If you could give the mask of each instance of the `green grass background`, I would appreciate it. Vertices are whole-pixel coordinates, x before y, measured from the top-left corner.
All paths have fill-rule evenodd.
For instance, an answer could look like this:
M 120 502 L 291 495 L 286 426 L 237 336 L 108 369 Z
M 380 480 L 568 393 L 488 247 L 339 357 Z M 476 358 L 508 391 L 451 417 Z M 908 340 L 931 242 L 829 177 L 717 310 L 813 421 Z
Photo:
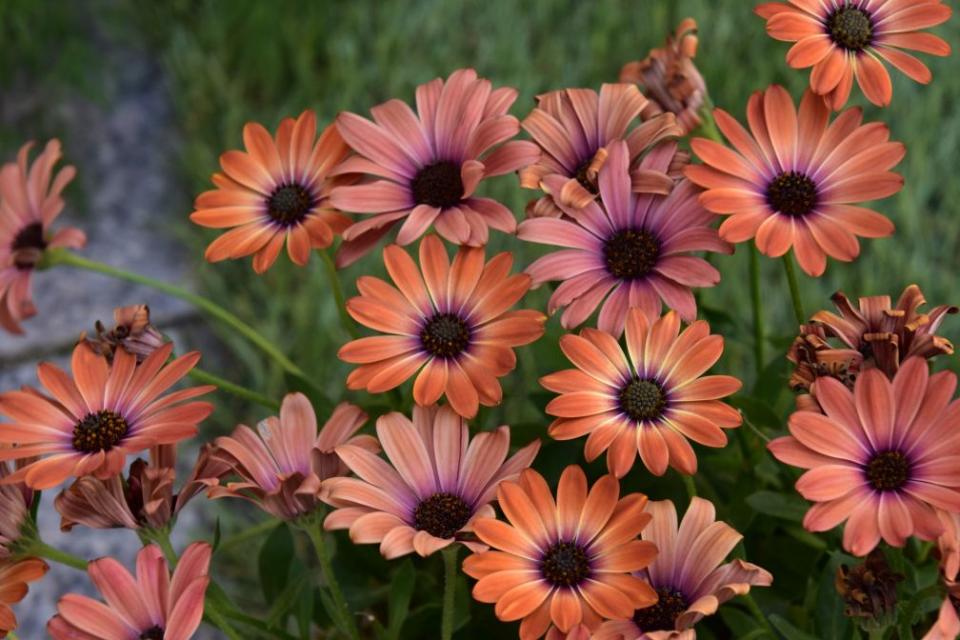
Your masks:
M 89 66 L 96 64 L 96 45 L 77 34 L 90 6 L 98 10 L 113 35 L 158 57 L 166 73 L 183 141 L 179 162 L 181 187 L 191 195 L 207 188 L 221 151 L 240 146 L 242 124 L 253 119 L 273 128 L 281 118 L 311 107 L 328 123 L 342 109 L 366 114 L 370 106 L 394 97 L 412 101 L 415 85 L 469 65 L 498 85 L 516 86 L 521 94 L 512 112 L 522 118 L 539 92 L 570 86 L 590 86 L 616 79 L 622 63 L 644 57 L 683 16 L 694 16 L 700 25 L 699 65 L 715 103 L 741 118 L 750 92 L 781 82 L 799 99 L 809 74 L 789 69 L 783 59 L 789 45 L 768 39 L 748 0 L 539 0 L 256 2 L 248 0 L 39 4 L 24 0 L 0 0 L 1 82 L 26 71 L 46 90 L 64 85 L 84 85 Z M 806 312 L 829 307 L 828 295 L 839 288 L 855 296 L 888 293 L 896 297 L 905 285 L 918 282 L 932 303 L 960 302 L 956 280 L 960 234 L 960 181 L 955 177 L 960 148 L 960 78 L 956 58 L 924 58 L 935 74 L 933 84 L 923 87 L 894 72 L 894 104 L 883 111 L 872 107 L 855 90 L 853 104 L 866 106 L 866 121 L 882 119 L 909 150 L 899 169 L 907 181 L 902 193 L 875 205 L 898 226 L 893 238 L 863 241 L 861 258 L 849 265 L 830 261 L 826 276 L 816 281 L 800 276 Z M 341 399 L 347 367 L 335 359 L 336 349 L 347 339 L 340 327 L 319 259 L 303 272 L 283 262 L 262 277 L 255 277 L 248 261 L 210 266 L 202 262 L 202 249 L 215 234 L 189 225 L 186 210 L 156 212 L 193 251 L 197 289 L 231 308 L 286 348 L 332 401 Z M 748 557 L 777 568 L 777 593 L 756 595 L 766 610 L 782 614 L 803 628 L 818 598 L 809 563 L 828 569 L 822 550 L 783 555 L 782 545 L 795 543 L 803 534 L 760 522 L 743 500 L 755 488 L 788 486 L 756 442 L 746 434 L 723 452 L 702 452 L 700 491 L 719 500 L 722 514 L 743 530 L 754 527 Z M 761 258 L 769 365 L 754 387 L 746 252 L 741 247 L 735 255 L 714 260 L 724 276 L 718 288 L 701 292 L 701 303 L 715 330 L 726 335 L 728 348 L 719 368 L 742 377 L 764 401 L 756 421 L 775 431 L 789 405 L 782 354 L 795 328 L 781 264 Z M 520 353 L 519 370 L 504 381 L 505 405 L 482 413 L 478 421 L 484 427 L 509 421 L 523 440 L 542 435 L 548 419 L 540 412 L 548 396 L 538 391 L 537 376 L 567 366 L 555 346 L 560 331 L 555 317 L 544 340 Z M 221 334 L 237 363 L 231 370 L 246 383 L 278 394 L 286 388 L 282 376 L 240 340 Z M 565 464 L 579 461 L 581 442 L 548 445 L 538 465 L 554 479 Z M 675 474 L 654 483 L 639 466 L 626 484 L 656 497 L 684 494 Z M 483 186 L 520 215 L 532 193 L 521 190 L 510 176 Z M 513 250 L 520 269 L 542 251 L 497 234 L 490 247 Z M 375 254 L 341 275 L 348 296 L 358 273 L 383 272 Z M 960 41 L 957 19 L 935 31 L 955 45 Z M 4 155 L 10 156 L 17 145 L 14 131 L 0 134 Z M 529 294 L 526 305 L 544 307 L 548 291 Z M 372 572 L 384 571 L 374 552 L 363 552 Z M 69 132 L 46 131 L 39 115 L 36 135 L 61 135 L 69 141 Z M 943 333 L 956 339 L 960 323 L 949 318 Z M 734 623 L 711 625 L 717 637 L 725 637 Z M 472 614 L 489 621 L 489 607 L 474 606 Z M 82 171 L 83 158 L 71 157 Z

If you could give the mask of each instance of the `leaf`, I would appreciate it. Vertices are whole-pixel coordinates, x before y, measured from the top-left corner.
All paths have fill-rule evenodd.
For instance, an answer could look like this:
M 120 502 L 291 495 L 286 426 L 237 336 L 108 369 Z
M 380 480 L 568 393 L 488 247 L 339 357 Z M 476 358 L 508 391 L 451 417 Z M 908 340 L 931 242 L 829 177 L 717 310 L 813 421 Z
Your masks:
M 349 636 L 349 632 L 343 620 L 339 609 L 328 592 L 324 589 L 319 589 L 318 592 L 322 606 L 328 616 L 334 623 L 341 632 Z
M 266 621 L 268 626 L 272 628 L 279 627 L 284 628 L 287 617 L 294 607 L 299 604 L 300 597 L 302 590 L 309 585 L 309 574 L 301 569 L 296 577 L 288 582 L 287 586 L 283 590 L 276 598 L 268 614 Z
M 275 600 L 283 591 L 288 582 L 290 575 L 290 569 L 294 556 L 294 542 L 289 527 L 285 524 L 281 524 L 272 531 L 263 544 L 259 553 L 258 563 L 260 579 L 265 599 L 268 604 L 272 605 Z
M 778 614 L 772 614 L 768 617 L 771 623 L 787 640 L 822 640 L 813 636 L 809 635 L 798 629 L 784 618 Z
M 776 517 L 795 522 L 802 522 L 804 515 L 808 508 L 807 503 L 797 496 L 790 494 L 779 493 L 771 491 L 759 491 L 747 496 L 746 502 L 759 513 Z
M 395 640 L 401 638 L 401 630 L 409 612 L 409 605 L 411 600 L 416 579 L 416 572 L 411 560 L 407 559 L 394 573 L 388 598 L 389 606 L 388 626 L 385 637 Z
M 313 589 L 308 588 L 301 591 L 297 611 L 297 625 L 300 636 L 302 640 L 311 640 L 311 625 L 313 617 L 314 601 L 314 594 Z
M 842 638 L 849 637 L 850 620 L 844 615 L 844 604 L 836 592 L 835 583 L 836 573 L 841 564 L 851 564 L 857 561 L 851 556 L 838 552 L 832 552 L 821 574 L 817 588 L 816 611 L 817 628 L 823 638 Z

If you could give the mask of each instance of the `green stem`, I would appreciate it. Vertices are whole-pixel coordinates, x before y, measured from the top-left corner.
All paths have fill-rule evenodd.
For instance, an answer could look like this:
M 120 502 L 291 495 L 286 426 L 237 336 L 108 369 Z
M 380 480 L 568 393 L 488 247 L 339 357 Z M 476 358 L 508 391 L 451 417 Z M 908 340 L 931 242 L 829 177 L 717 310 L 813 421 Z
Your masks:
M 868 631 L 868 638 L 871 640 L 884 640 L 886 633 L 886 629 L 877 629 Z
M 762 611 L 753 598 L 752 594 L 748 593 L 743 596 L 743 597 L 749 610 L 762 627 L 768 631 L 773 637 L 777 637 Z
M 260 393 L 229 381 L 216 375 L 201 369 L 195 368 L 189 372 L 189 376 L 198 382 L 216 386 L 220 390 L 262 406 L 274 411 L 278 411 L 280 407 L 280 403 Z
M 330 286 L 337 308 L 341 324 L 345 331 L 353 338 L 357 338 L 359 334 L 346 308 L 345 298 L 340 284 L 338 272 L 334 260 L 327 251 L 320 251 L 326 268 Z
M 322 517 L 308 518 L 303 528 L 311 539 L 319 562 L 324 580 L 333 600 L 345 629 L 349 636 L 355 640 L 359 640 L 359 635 L 352 612 L 344 596 L 334 573 L 325 540 L 322 525 Z
M 204 612 L 212 624 L 226 635 L 229 640 L 243 640 L 243 638 L 230 624 L 227 620 L 225 615 L 219 610 L 219 606 L 213 601 L 208 599 L 205 603 Z
M 81 571 L 86 571 L 89 563 L 83 559 L 49 545 L 40 540 L 35 540 L 29 547 L 28 554 L 37 556 L 74 568 Z
M 451 640 L 454 630 L 455 598 L 457 571 L 457 558 L 459 550 L 459 544 L 452 544 L 443 550 L 442 554 L 444 559 L 445 573 L 442 616 L 441 635 L 441 640 Z
M 684 473 L 680 473 L 682 480 L 687 492 L 689 498 L 691 499 L 697 496 L 697 491 L 693 477 Z
M 263 535 L 277 527 L 280 521 L 272 519 L 252 526 L 222 540 L 218 546 L 217 551 L 219 553 L 240 545 L 249 540 Z
M 304 376 L 303 371 L 281 352 L 279 348 L 231 312 L 202 296 L 194 294 L 180 287 L 158 280 L 87 259 L 65 250 L 48 250 L 45 254 L 43 266 L 47 267 L 59 265 L 65 265 L 87 270 L 150 287 L 176 298 L 184 300 L 218 319 L 254 344 L 287 371 L 295 375 Z
M 792 256 L 789 252 L 783 256 L 783 262 L 791 296 L 795 316 L 797 323 L 801 325 L 805 322 L 806 316 L 804 312 L 797 278 Z
M 764 352 L 764 328 L 761 298 L 760 271 L 758 250 L 753 243 L 748 243 L 749 259 L 750 286 L 752 306 L 752 319 L 754 334 L 754 350 L 756 370 L 758 377 L 763 369 L 765 363 Z

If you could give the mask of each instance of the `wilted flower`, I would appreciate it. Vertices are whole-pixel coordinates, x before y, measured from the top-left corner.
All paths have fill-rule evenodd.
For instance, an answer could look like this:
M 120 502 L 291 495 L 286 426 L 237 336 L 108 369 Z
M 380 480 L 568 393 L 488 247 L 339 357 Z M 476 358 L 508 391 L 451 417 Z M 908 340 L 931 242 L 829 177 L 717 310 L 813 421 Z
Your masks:
M 819 377 L 831 377 L 837 379 L 851 390 L 862 365 L 863 356 L 858 350 L 843 348 L 834 348 L 827 340 L 826 332 L 822 326 L 813 324 L 805 324 L 800 326 L 800 335 L 795 339 L 787 353 L 787 359 L 795 365 L 789 380 L 789 387 L 797 393 L 796 404 L 798 410 L 820 410 L 812 393 L 814 384 Z
M 664 194 L 669 193 L 680 170 L 674 162 L 664 167 L 641 166 L 639 161 L 662 141 L 682 134 L 672 114 L 662 116 L 627 131 L 637 116 L 650 104 L 635 86 L 624 84 L 603 84 L 599 93 L 591 89 L 565 89 L 538 96 L 538 105 L 521 124 L 543 151 L 539 160 L 520 171 L 521 186 L 530 189 L 543 189 L 548 194 L 527 206 L 528 217 L 562 217 L 565 208 L 580 209 L 595 201 L 599 193 L 598 174 L 607 159 L 610 145 L 622 140 L 628 145 L 632 187 L 640 190 Z
M 31 275 L 48 248 L 81 248 L 86 242 L 85 234 L 80 230 L 68 227 L 52 233 L 51 226 L 64 207 L 64 201 L 60 194 L 76 173 L 74 167 L 66 166 L 53 175 L 54 166 L 62 156 L 60 142 L 55 139 L 48 142 L 44 151 L 28 166 L 28 155 L 33 143 L 23 144 L 17 156 L 17 161 L 0 166 L 0 326 L 12 333 L 22 333 L 20 322 L 34 315 L 36 310 L 32 300 L 31 287 Z
M 827 256 L 850 263 L 860 252 L 858 237 L 877 238 L 893 234 L 893 223 L 877 212 L 853 204 L 888 197 L 902 190 L 903 176 L 890 171 L 905 156 L 905 145 L 889 141 L 889 128 L 880 122 L 861 125 L 862 110 L 849 108 L 829 123 L 829 111 L 821 98 L 808 90 L 802 98 L 798 112 L 787 89 L 775 84 L 751 96 L 746 110 L 750 133 L 723 109 L 714 109 L 715 122 L 734 149 L 704 137 L 691 140 L 692 151 L 706 164 L 687 166 L 685 175 L 706 190 L 699 198 L 707 210 L 728 216 L 719 228 L 721 238 L 736 244 L 753 238 L 761 254 L 779 258 L 792 248 L 802 269 L 814 278 L 825 272 Z
M 646 97 L 650 99 L 640 115 L 645 121 L 665 112 L 674 114 L 682 131 L 681 135 L 688 135 L 701 124 L 700 111 L 707 99 L 707 90 L 705 82 L 694 62 L 698 44 L 696 20 L 688 17 L 681 21 L 673 34 L 669 35 L 663 48 L 652 49 L 645 60 L 626 63 L 620 71 L 620 81 L 639 84 Z
M 417 114 L 402 100 L 391 100 L 371 109 L 374 122 L 352 113 L 340 113 L 336 126 L 357 155 L 347 159 L 336 173 L 368 175 L 371 180 L 357 185 L 339 187 L 331 193 L 332 202 L 337 208 L 369 216 L 343 231 L 344 242 L 337 254 L 338 265 L 350 264 L 366 253 L 397 224 L 402 222 L 395 242 L 405 246 L 420 238 L 432 225 L 444 239 L 460 245 L 483 246 L 488 242 L 489 228 L 511 233 L 516 229 L 516 220 L 508 208 L 495 200 L 476 196 L 475 191 L 484 179 L 512 172 L 537 160 L 540 150 L 530 141 L 510 140 L 520 131 L 517 119 L 506 112 L 517 97 L 517 90 L 507 87 L 493 89 L 488 79 L 479 78 L 473 69 L 459 69 L 444 80 L 437 78 L 416 89 Z
M 144 547 L 137 556 L 136 576 L 131 575 L 119 562 L 108 556 L 89 563 L 88 572 L 91 580 L 103 596 L 106 604 L 88 597 L 71 593 L 63 596 L 57 606 L 58 614 L 47 624 L 47 631 L 54 640 L 102 639 L 119 640 L 189 640 L 200 625 L 204 610 L 204 596 L 210 580 L 208 574 L 212 548 L 208 543 L 193 543 L 184 552 L 171 575 L 167 562 L 158 546 L 152 544 Z
M 160 444 L 173 444 L 196 435 L 198 424 L 212 412 L 213 406 L 206 402 L 185 402 L 214 390 L 211 386 L 190 387 L 164 395 L 167 390 L 188 374 L 200 358 L 199 352 L 192 352 L 167 363 L 174 346 L 168 342 L 137 366 L 135 355 L 118 350 L 111 365 L 83 342 L 74 347 L 71 366 L 73 377 L 51 363 L 40 363 L 37 374 L 49 397 L 35 390 L 0 393 L 0 414 L 15 422 L 0 425 L 0 443 L 20 445 L 13 448 L 0 449 L 0 460 L 23 459 L 39 455 L 39 460 L 27 464 L 1 480 L 0 484 L 23 482 L 35 489 L 46 489 L 56 486 L 70 476 L 108 478 L 121 472 L 126 462 L 126 456 Z
M 212 456 L 213 445 L 205 444 L 200 451 L 198 459 L 190 475 L 178 493 L 174 493 L 176 474 L 176 448 L 172 446 L 151 447 L 149 463 L 139 458 L 132 463 L 125 481 L 120 474 L 103 479 L 88 476 L 77 479 L 72 485 L 57 496 L 55 506 L 61 517 L 61 530 L 69 531 L 78 524 L 92 528 L 166 529 L 185 505 L 195 496 L 206 488 L 216 485 L 221 477 L 229 471 L 230 465 Z
M 558 484 L 556 502 L 542 475 L 531 469 L 524 470 L 517 481 L 502 482 L 497 490 L 498 502 L 510 524 L 491 518 L 479 518 L 474 525 L 475 534 L 492 549 L 471 555 L 463 562 L 464 573 L 478 580 L 471 593 L 479 602 L 496 603 L 495 614 L 502 621 L 522 620 L 519 633 L 522 640 L 534 640 L 544 635 L 552 624 L 563 634 L 582 624 L 594 631 L 604 619 L 627 619 L 637 609 L 654 604 L 658 596 L 648 583 L 632 574 L 649 566 L 658 552 L 654 543 L 635 539 L 652 518 L 644 509 L 648 498 L 636 492 L 620 498 L 619 482 L 612 474 L 601 477 L 588 492 L 586 475 L 578 465 L 566 467 Z
M 659 595 L 656 604 L 635 610 L 631 620 L 605 622 L 593 637 L 597 640 L 693 640 L 696 632 L 692 629 L 703 617 L 715 614 L 721 604 L 734 597 L 749 593 L 751 586 L 769 586 L 774 578 L 770 573 L 756 565 L 737 559 L 721 565 L 724 559 L 742 539 L 742 535 L 724 522 L 717 521 L 713 503 L 694 496 L 678 529 L 676 508 L 670 500 L 648 503 L 646 510 L 652 517 L 652 524 L 641 533 L 642 538 L 656 545 L 658 553 L 652 563 L 636 575 L 646 580 Z
M 349 528 L 351 540 L 359 544 L 379 543 L 381 552 L 388 560 L 413 552 L 425 557 L 458 541 L 473 550 L 485 550 L 485 545 L 465 539 L 477 517 L 493 517 L 492 501 L 500 481 L 515 479 L 520 472 L 531 464 L 539 449 L 539 440 L 531 443 L 507 459 L 510 442 L 510 427 L 502 426 L 495 431 L 478 433 L 471 442 L 466 422 L 448 406 L 427 408 L 414 406 L 413 421 L 396 412 L 380 417 L 377 423 L 378 437 L 390 464 L 363 448 L 348 443 L 337 447 L 336 453 L 359 478 L 337 478 L 327 483 L 323 500 L 339 508 L 326 517 L 324 527 L 329 530 Z
M 838 567 L 834 585 L 845 606 L 845 616 L 857 619 L 862 627 L 866 630 L 886 627 L 896 620 L 897 583 L 904 580 L 904 576 L 893 571 L 888 564 L 884 554 L 880 549 L 873 549 L 864 561 L 852 567 L 842 564 Z
M 217 438 L 212 458 L 228 465 L 230 472 L 240 475 L 241 481 L 213 484 L 209 490 L 210 498 L 241 498 L 249 501 L 275 517 L 290 521 L 314 512 L 320 504 L 320 496 L 324 482 L 334 477 L 345 475 L 349 470 L 336 454 L 335 449 L 344 443 L 375 452 L 380 449 L 372 436 L 354 435 L 368 418 L 360 408 L 346 402 L 339 404 L 319 432 L 315 412 L 307 397 L 300 393 L 291 393 L 283 399 L 279 417 L 272 416 L 260 422 L 256 432 L 245 425 L 239 425 L 231 436 Z M 200 481 L 210 480 L 199 476 Z
M 25 532 L 25 526 L 29 526 L 31 509 L 34 503 L 35 495 L 33 490 L 21 483 L 14 484 L 0 484 L 0 561 L 6 560 L 17 553 L 17 544 L 23 539 Z M 0 479 L 8 476 L 11 472 L 8 462 L 0 462 Z M 20 462 L 17 466 L 22 466 L 24 462 Z M 5 425 L 0 425 L 1 430 Z
M 781 2 L 768 2 L 756 6 L 756 13 L 767 20 L 767 32 L 775 39 L 795 43 L 787 53 L 786 60 L 791 67 L 799 69 L 812 67 L 810 86 L 816 93 L 822 95 L 833 110 L 839 110 L 847 102 L 855 79 L 868 100 L 878 106 L 888 106 L 892 97 L 891 79 L 881 60 L 887 62 L 915 81 L 924 84 L 931 82 L 932 75 L 926 65 L 902 49 L 912 50 L 939 56 L 949 56 L 952 47 L 942 39 L 921 30 L 946 22 L 952 13 L 951 8 L 937 0 L 790 0 L 789 4 Z
M 112 364 L 114 352 L 120 347 L 136 356 L 138 364 L 166 342 L 161 333 L 151 324 L 149 307 L 144 304 L 116 308 L 113 313 L 114 317 L 114 327 L 108 330 L 98 319 L 95 324 L 96 337 L 89 337 L 85 334 L 81 335 L 81 341 L 85 342 L 96 353 L 103 356 Z
M 955 427 L 960 401 L 950 402 L 957 382 L 955 373 L 945 371 L 930 375 L 926 359 L 909 357 L 891 381 L 878 369 L 867 369 L 859 375 L 852 392 L 839 381 L 828 377 L 819 378 L 815 384 L 816 399 L 824 412 L 797 411 L 789 417 L 789 435 L 769 442 L 768 447 L 781 462 L 808 469 L 795 484 L 801 496 L 816 503 L 807 511 L 803 525 L 810 531 L 828 531 L 846 520 L 842 543 L 849 552 L 863 557 L 876 547 L 881 538 L 892 546 L 902 547 L 910 535 L 931 541 L 943 533 L 944 527 L 934 508 L 960 512 L 960 490 L 957 486 L 955 457 L 960 455 L 960 431 Z
M 28 583 L 38 580 L 44 576 L 48 570 L 48 566 L 44 561 L 37 558 L 27 558 L 16 562 L 0 561 L 0 638 L 4 638 L 17 627 L 17 620 L 11 607 L 22 600 L 28 594 Z

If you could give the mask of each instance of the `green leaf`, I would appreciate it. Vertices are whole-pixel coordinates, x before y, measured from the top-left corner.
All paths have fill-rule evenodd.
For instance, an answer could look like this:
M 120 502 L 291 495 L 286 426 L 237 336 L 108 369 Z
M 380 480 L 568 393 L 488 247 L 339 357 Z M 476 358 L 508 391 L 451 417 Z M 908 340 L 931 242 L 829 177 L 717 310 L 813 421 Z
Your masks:
M 850 620 L 844 614 L 844 605 L 835 588 L 835 578 L 837 571 L 841 564 L 851 564 L 857 561 L 851 556 L 833 551 L 820 576 L 817 590 L 816 613 L 817 627 L 823 638 L 844 638 L 849 637 Z
M 314 605 L 314 591 L 310 587 L 301 591 L 297 612 L 297 625 L 301 640 L 310 640 Z
M 407 558 L 394 573 L 388 598 L 389 608 L 388 627 L 386 633 L 386 637 L 392 640 L 398 640 L 401 636 L 401 630 L 409 612 L 409 607 L 416 579 L 416 572 L 412 561 Z
M 759 513 L 776 517 L 795 522 L 802 522 L 804 515 L 808 508 L 807 503 L 794 494 L 787 494 L 770 491 L 759 491 L 747 496 L 746 502 Z
M 821 639 L 807 634 L 797 628 L 780 615 L 776 614 L 772 614 L 768 617 L 771 623 L 787 640 L 821 640 Z
M 294 556 L 294 540 L 289 528 L 285 523 L 275 528 L 267 538 L 261 548 L 258 561 L 260 580 L 266 602 L 271 605 L 284 590 L 289 580 L 290 574 L 290 569 Z
M 309 585 L 309 576 L 307 572 L 301 569 L 297 572 L 297 576 L 289 581 L 287 585 L 274 601 L 266 620 L 268 626 L 272 628 L 285 626 L 285 622 L 288 616 L 295 606 L 299 604 L 301 592 Z
M 324 589 L 319 589 L 318 592 L 322 606 L 328 616 L 342 633 L 349 635 L 349 632 L 343 620 L 339 609 L 328 592 Z

